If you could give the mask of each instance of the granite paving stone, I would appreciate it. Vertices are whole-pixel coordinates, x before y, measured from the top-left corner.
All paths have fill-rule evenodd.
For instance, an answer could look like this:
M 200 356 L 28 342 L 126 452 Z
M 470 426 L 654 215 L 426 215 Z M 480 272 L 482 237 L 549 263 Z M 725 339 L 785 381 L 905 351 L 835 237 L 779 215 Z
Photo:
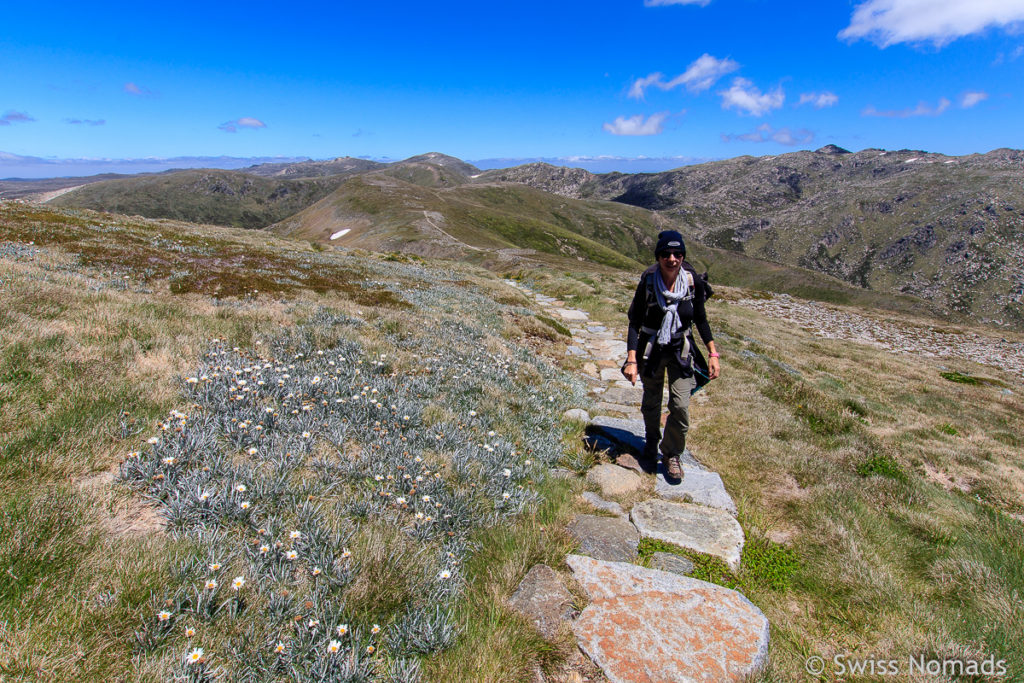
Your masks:
M 601 669 L 611 683 L 713 683 L 746 681 L 768 664 L 769 624 L 763 613 L 745 597 L 736 591 L 689 577 L 618 562 L 606 562 L 570 554 L 566 559 L 576 579 L 592 600 L 572 626 L 579 646 Z
M 590 469 L 585 477 L 588 482 L 599 487 L 604 495 L 625 495 L 633 492 L 643 487 L 644 481 L 636 473 L 613 464 L 602 464 Z
M 732 498 L 727 492 L 719 474 L 713 471 L 687 463 L 683 467 L 683 478 L 676 484 L 671 484 L 666 479 L 663 465 L 659 464 L 656 476 L 655 494 L 663 498 L 673 500 L 683 500 L 724 510 L 735 516 L 738 510 Z
M 631 562 L 635 560 L 640 537 L 634 525 L 625 519 L 582 514 L 577 516 L 567 527 L 567 531 L 580 542 L 580 553 L 597 559 L 618 562 Z
M 687 503 L 674 503 L 658 499 L 649 499 L 634 505 L 630 513 L 630 519 L 642 537 L 669 542 L 702 553 L 720 558 L 735 572 L 739 570 L 744 538 L 743 532 L 737 521 L 727 512 L 715 508 Z

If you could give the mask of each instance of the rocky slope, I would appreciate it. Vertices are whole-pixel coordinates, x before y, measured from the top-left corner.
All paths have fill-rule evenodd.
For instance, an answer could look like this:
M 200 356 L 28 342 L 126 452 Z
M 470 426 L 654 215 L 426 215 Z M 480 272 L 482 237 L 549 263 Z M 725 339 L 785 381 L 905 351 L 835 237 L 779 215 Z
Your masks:
M 651 174 L 591 174 L 585 171 L 534 164 L 484 173 L 479 180 L 522 183 L 567 197 L 606 199 L 659 211 L 679 221 L 701 242 L 762 258 L 827 273 L 859 287 L 912 294 L 933 301 L 943 309 L 970 314 L 985 322 L 1017 327 L 1024 326 L 1024 152 L 1004 149 L 960 158 L 907 150 L 888 152 L 871 148 L 853 154 L 832 145 L 817 150 L 757 158 L 742 157 Z

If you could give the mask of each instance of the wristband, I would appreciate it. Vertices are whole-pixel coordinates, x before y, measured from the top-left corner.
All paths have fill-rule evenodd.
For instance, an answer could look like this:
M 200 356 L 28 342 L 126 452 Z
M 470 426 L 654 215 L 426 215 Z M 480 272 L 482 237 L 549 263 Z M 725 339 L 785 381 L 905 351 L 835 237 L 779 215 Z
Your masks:
M 710 353 L 709 356 L 711 358 L 718 358 L 721 356 L 717 353 Z
M 637 365 L 637 362 L 633 361 L 626 361 L 628 362 L 624 363 L 624 366 L 633 365 Z

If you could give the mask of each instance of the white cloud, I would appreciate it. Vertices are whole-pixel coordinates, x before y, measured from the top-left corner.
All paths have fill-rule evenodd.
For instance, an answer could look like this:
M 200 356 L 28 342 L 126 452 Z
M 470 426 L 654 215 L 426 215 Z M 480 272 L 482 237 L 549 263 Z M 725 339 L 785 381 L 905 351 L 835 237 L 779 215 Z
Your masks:
M 989 27 L 1012 28 L 1024 20 L 1024 0 L 866 0 L 855 8 L 849 25 L 838 34 L 839 38 L 852 41 L 867 39 L 883 47 L 905 42 L 932 42 L 939 47 L 961 37 L 981 32 Z
M 242 117 L 237 120 L 237 124 L 241 127 L 260 128 L 265 128 L 266 124 L 260 120 L 250 117 Z
M 814 140 L 815 134 L 811 131 L 804 129 L 794 131 L 787 127 L 776 129 L 767 123 L 763 123 L 750 133 L 720 136 L 725 143 L 737 140 L 760 143 L 772 141 L 787 146 L 793 146 L 809 143 Z
M 909 108 L 901 110 L 878 110 L 872 105 L 868 105 L 862 112 L 862 116 L 893 118 L 906 118 L 922 116 L 938 116 L 947 110 L 951 104 L 950 100 L 944 97 L 939 99 L 938 104 L 934 107 L 925 102 L 919 102 L 915 108 Z
M 643 99 L 645 90 L 652 85 L 656 85 L 662 89 L 667 89 L 663 80 L 663 74 L 659 72 L 655 72 L 643 78 L 637 79 L 631 86 L 628 96 L 635 99 Z
M 665 91 L 684 85 L 690 92 L 699 93 L 712 87 L 721 77 L 738 69 L 740 65 L 729 58 L 719 59 L 705 53 L 687 67 L 685 72 L 666 82 L 662 73 L 656 72 L 635 81 L 630 88 L 629 97 L 637 99 L 643 98 L 645 89 L 653 85 Z
M 967 92 L 962 95 L 960 105 L 963 108 L 970 108 L 987 99 L 990 96 L 984 92 Z
M 831 92 L 827 91 L 820 93 L 801 93 L 798 106 L 810 103 L 817 109 L 834 106 L 838 101 L 838 96 Z
M 722 97 L 722 108 L 727 109 L 735 108 L 740 111 L 758 117 L 783 106 L 785 95 L 780 85 L 768 92 L 763 93 L 748 80 L 737 76 L 733 81 L 732 85 L 727 90 L 718 92 Z
M 645 122 L 643 115 L 637 115 L 630 117 L 621 116 L 616 118 L 613 123 L 603 123 L 603 129 L 614 135 L 643 136 L 660 134 L 663 130 L 663 123 L 668 116 L 669 112 L 660 112 L 651 115 Z
M 711 0 L 644 0 L 644 6 L 649 7 L 661 6 L 678 5 L 694 4 L 702 6 L 707 6 Z
M 252 117 L 241 117 L 241 118 L 223 123 L 218 128 L 224 132 L 233 133 L 237 132 L 238 128 L 250 128 L 257 129 L 266 127 L 266 124 L 260 120 Z

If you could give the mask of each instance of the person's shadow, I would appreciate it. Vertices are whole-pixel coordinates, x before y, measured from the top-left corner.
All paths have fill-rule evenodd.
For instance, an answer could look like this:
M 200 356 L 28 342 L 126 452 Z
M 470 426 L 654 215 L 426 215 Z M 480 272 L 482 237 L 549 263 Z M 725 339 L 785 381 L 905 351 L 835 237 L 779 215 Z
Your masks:
M 615 461 L 618 465 L 644 473 L 651 474 L 658 472 L 661 466 L 658 458 L 649 459 L 643 457 L 646 442 L 644 438 L 627 429 L 608 426 L 597 427 L 591 424 L 587 428 L 584 438 L 586 445 L 596 451 L 606 451 Z

